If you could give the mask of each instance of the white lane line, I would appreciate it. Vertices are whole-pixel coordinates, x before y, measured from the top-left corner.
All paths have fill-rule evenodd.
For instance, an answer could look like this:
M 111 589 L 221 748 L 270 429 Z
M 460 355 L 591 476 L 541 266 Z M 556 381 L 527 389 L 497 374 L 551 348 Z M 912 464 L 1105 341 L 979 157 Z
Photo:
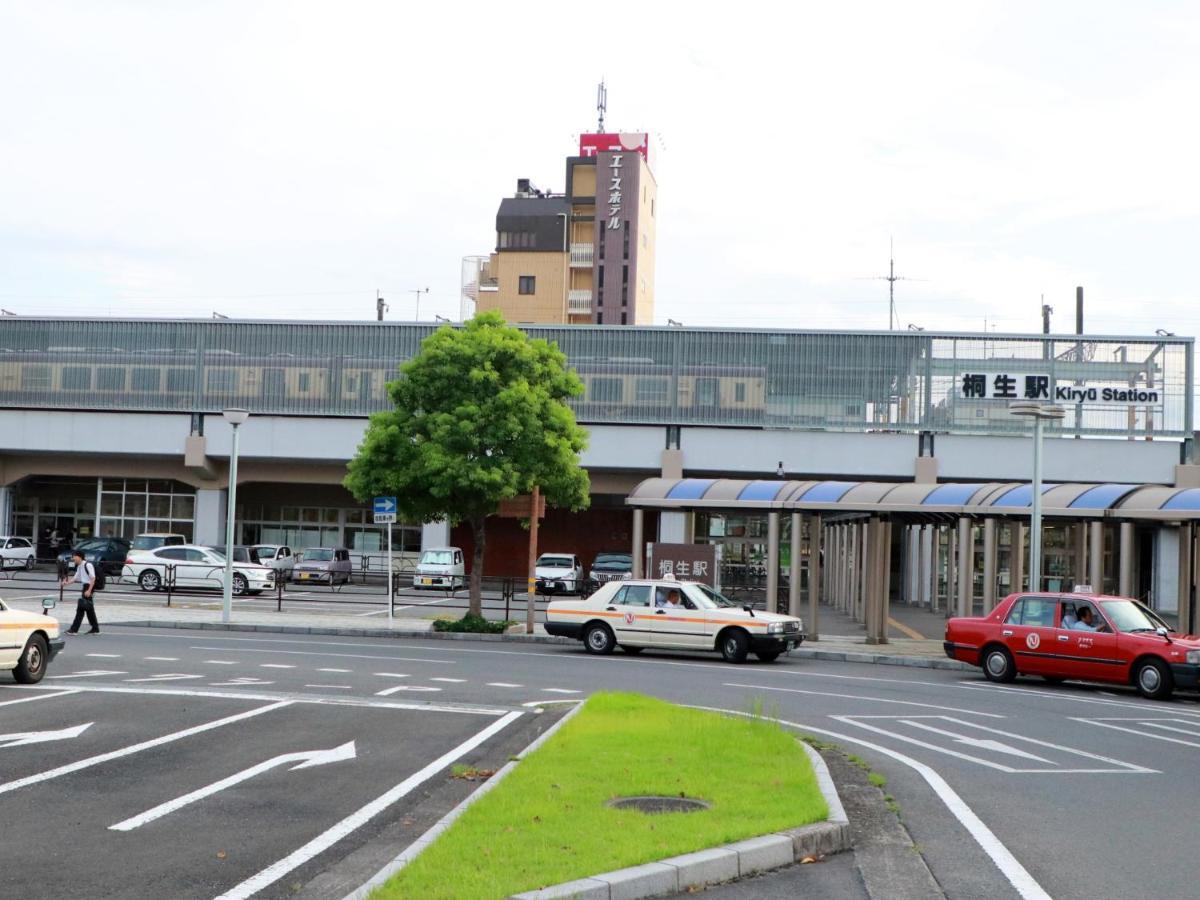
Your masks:
M 295 665 L 287 664 L 260 664 L 260 667 L 264 668 L 281 669 L 293 669 L 297 667 Z
M 169 681 L 201 679 L 205 676 L 198 675 L 177 673 L 168 673 L 147 677 L 133 678 L 123 679 L 128 683 Z
M 557 704 L 580 703 L 582 701 L 571 699 L 543 699 L 545 700 L 530 701 L 520 704 L 524 707 L 534 708 L 546 706 L 553 704 Z
M 498 733 L 523 714 L 515 711 L 508 713 L 466 741 L 444 754 L 385 793 L 279 861 L 221 895 L 215 900 L 245 900 L 307 862 L 355 831 L 436 774 Z
M 22 703 L 64 696 L 79 693 L 77 690 L 64 690 L 54 693 L 47 693 L 24 697 L 11 700 L 0 701 L 0 706 L 12 705 Z
M 882 754 L 910 767 L 918 773 L 985 852 L 1020 896 L 1026 900 L 1053 900 L 1049 895 L 966 803 L 940 775 L 927 765 L 894 750 L 847 734 L 780 719 L 773 719 L 781 724 L 805 732 L 812 732 L 855 743 Z M 746 712 L 706 707 L 695 708 L 741 716 L 750 716 Z
M 423 658 L 415 658 L 359 654 L 331 653 L 309 651 L 271 650 L 258 648 L 251 651 L 255 654 L 276 654 L 299 655 L 310 657 L 327 657 L 373 659 L 388 661 L 395 661 L 418 662 L 445 665 L 456 665 L 455 661 Z M 210 651 L 217 650 L 229 650 L 230 648 L 203 646 L 197 646 L 189 649 Z
M 1115 706 L 1137 710 L 1144 714 L 1150 714 L 1161 709 L 1159 701 L 1147 701 L 1100 699 L 1080 695 L 1081 691 L 1064 690 L 1060 688 L 1042 689 L 1027 688 L 980 682 L 962 682 L 958 686 L 970 690 L 982 692 L 997 692 L 1014 694 L 1046 700 L 1067 702 L 1073 706 L 1080 704 Z M 1176 707 L 1172 711 L 1182 715 L 1200 716 L 1200 711 Z
M 426 686 L 401 685 L 381 690 L 376 692 L 376 696 L 389 696 L 398 692 L 409 692 L 420 693 L 441 692 L 441 688 Z
M 5 783 L 0 783 L 0 794 L 9 792 L 116 759 L 159 746 L 292 705 L 291 701 L 283 700 L 189 728 L 106 753 L 84 759 L 46 771 Z
M 121 654 L 93 653 L 87 653 L 86 656 L 88 657 L 103 658 L 110 658 L 114 659 L 121 658 Z
M 509 688 L 520 688 L 524 685 L 514 683 L 498 682 L 489 682 L 486 686 Z
M 570 694 L 572 695 L 582 693 L 582 691 L 570 689 L 550 688 L 543 688 L 542 691 L 547 692 L 561 694 Z
M 408 674 L 383 672 L 372 673 L 377 677 L 402 678 L 406 678 L 410 677 Z
M 802 694 L 843 699 L 849 699 L 948 711 L 999 719 L 1006 718 L 1003 715 L 968 709 L 911 701 L 898 700 L 890 698 L 861 695 L 834 693 L 830 692 L 739 683 L 723 683 L 724 686 L 748 689 Z
M 325 673 L 330 673 L 347 674 L 352 672 L 352 670 L 339 668 L 318 668 L 317 671 Z
M 465 683 L 467 679 L 443 677 L 432 677 L 428 680 L 433 681 L 451 683 Z
M 234 661 L 220 660 L 205 660 L 204 663 L 206 664 L 221 665 L 234 665 L 237 663 Z
M 375 610 L 363 613 L 354 614 L 358 617 L 364 617 L 375 616 L 379 615 L 386 614 L 387 610 L 386 608 L 381 610 Z
M 120 675 L 129 674 L 123 671 L 97 670 L 88 670 L 76 673 L 61 675 L 49 675 L 45 677 L 48 679 L 57 679 L 80 678 Z
M 175 657 L 148 656 L 143 658 L 148 661 L 179 661 L 179 658 Z
M 305 688 L 322 689 L 344 689 L 348 690 L 352 689 L 352 685 L 322 684 L 305 684 Z

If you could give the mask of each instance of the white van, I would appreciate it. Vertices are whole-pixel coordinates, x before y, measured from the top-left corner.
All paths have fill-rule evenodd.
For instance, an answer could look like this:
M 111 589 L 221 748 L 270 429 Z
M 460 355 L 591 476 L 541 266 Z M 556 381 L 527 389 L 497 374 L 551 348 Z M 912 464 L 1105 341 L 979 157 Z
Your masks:
M 455 590 L 466 585 L 466 576 L 463 550 L 456 547 L 429 548 L 422 553 L 412 580 L 414 589 L 437 588 Z

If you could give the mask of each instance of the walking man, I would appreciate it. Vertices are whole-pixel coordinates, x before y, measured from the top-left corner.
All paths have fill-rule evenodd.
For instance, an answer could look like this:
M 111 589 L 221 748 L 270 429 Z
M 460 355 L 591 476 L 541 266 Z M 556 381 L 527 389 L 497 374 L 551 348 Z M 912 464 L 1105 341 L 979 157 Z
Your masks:
M 96 570 L 92 563 L 85 561 L 82 551 L 76 549 L 73 554 L 76 569 L 74 581 L 81 583 L 82 589 L 74 619 L 70 629 L 65 633 L 76 635 L 86 613 L 90 628 L 88 634 L 100 634 L 97 617 L 95 612 L 93 599 L 96 577 Z M 65 577 L 61 582 L 64 586 L 71 580 Z

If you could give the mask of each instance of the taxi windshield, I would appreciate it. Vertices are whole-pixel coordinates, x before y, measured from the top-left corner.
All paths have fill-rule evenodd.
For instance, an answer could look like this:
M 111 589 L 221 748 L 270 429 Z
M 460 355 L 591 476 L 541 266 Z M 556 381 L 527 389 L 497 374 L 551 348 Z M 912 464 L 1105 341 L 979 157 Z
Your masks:
M 690 585 L 690 595 L 700 608 L 740 608 L 740 605 L 730 600 L 718 592 L 702 584 Z
M 1118 631 L 1127 633 L 1138 632 L 1151 632 L 1161 627 L 1171 630 L 1167 623 L 1142 604 L 1133 600 L 1106 601 L 1103 605 L 1104 612 Z

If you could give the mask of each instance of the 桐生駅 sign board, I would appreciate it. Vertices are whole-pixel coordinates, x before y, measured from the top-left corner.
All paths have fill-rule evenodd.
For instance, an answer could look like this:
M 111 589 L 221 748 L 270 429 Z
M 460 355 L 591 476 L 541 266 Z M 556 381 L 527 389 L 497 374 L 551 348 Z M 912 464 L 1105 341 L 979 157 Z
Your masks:
M 650 543 L 650 570 L 646 577 L 660 578 L 668 574 L 681 581 L 698 581 L 715 588 L 717 575 L 716 544 L 688 544 Z
M 964 401 L 1000 400 L 1007 401 L 1030 400 L 1067 405 L 1077 404 L 1100 405 L 1139 405 L 1160 406 L 1163 402 L 1162 392 L 1158 389 L 1089 381 L 1058 381 L 1049 374 L 1012 371 L 968 371 L 958 376 L 955 394 L 958 399 Z

